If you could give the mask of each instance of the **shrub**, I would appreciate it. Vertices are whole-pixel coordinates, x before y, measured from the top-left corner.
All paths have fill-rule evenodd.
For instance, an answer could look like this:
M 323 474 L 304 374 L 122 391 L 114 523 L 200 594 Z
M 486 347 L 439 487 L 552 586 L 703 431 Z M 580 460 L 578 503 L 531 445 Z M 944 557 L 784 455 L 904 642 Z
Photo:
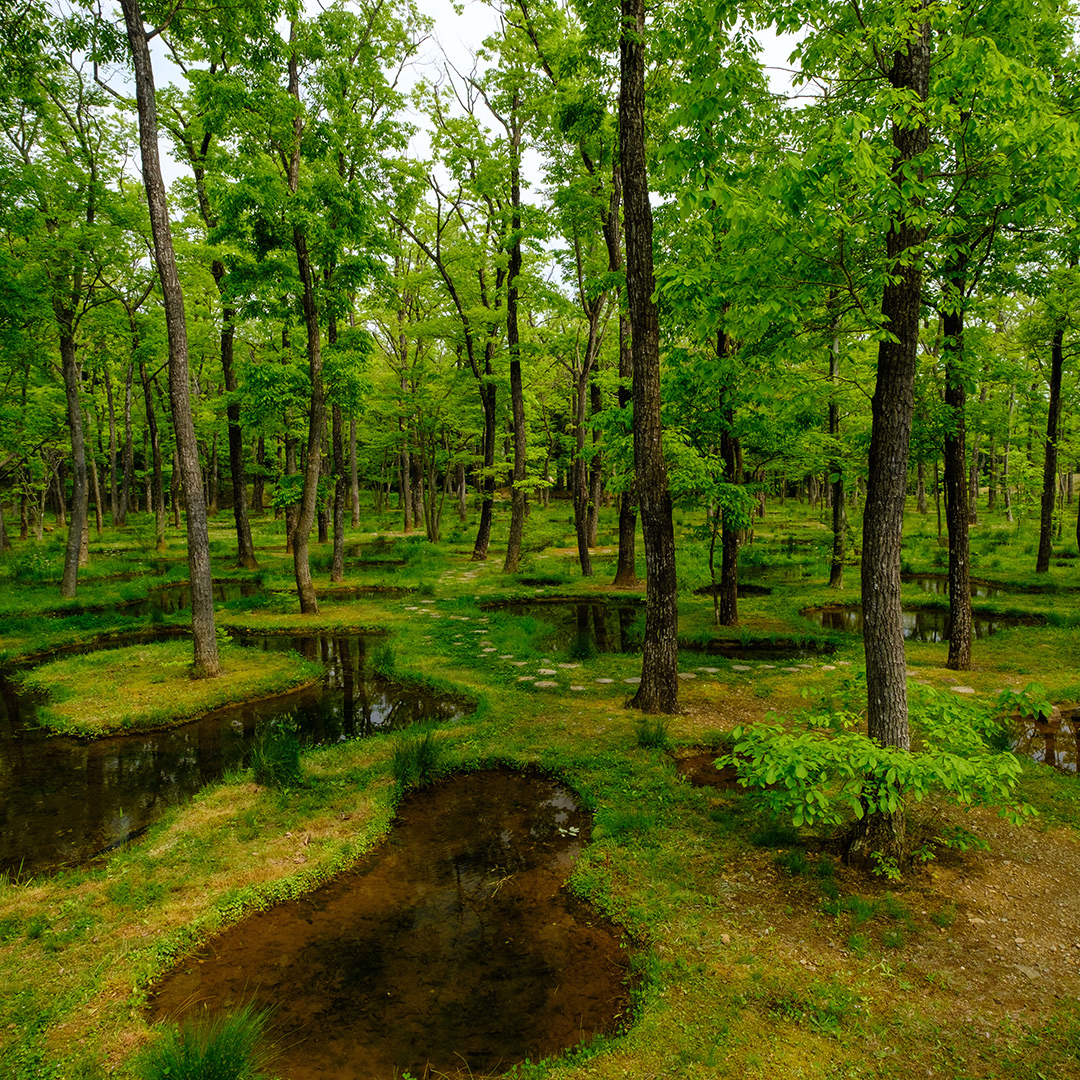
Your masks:
M 184 1023 L 167 1031 L 155 1044 L 141 1054 L 136 1063 L 136 1075 L 142 1080 L 258 1080 L 266 1074 L 262 1071 L 272 1057 L 265 1048 L 264 1037 L 269 1014 L 247 1005 L 231 1012 Z

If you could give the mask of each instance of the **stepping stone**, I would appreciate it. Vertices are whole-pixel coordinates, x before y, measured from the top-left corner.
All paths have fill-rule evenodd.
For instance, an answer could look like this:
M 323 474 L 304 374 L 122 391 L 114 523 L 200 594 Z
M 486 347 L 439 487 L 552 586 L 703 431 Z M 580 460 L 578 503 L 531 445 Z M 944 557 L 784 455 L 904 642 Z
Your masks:
M 411 606 L 406 606 L 405 610 L 414 611 L 416 611 L 420 609 L 415 605 L 409 605 Z
M 830 664 L 822 665 L 821 670 L 826 671 L 831 671 L 836 670 L 836 666 Z
M 738 664 L 733 664 L 731 670 L 735 671 L 744 672 L 753 670 L 751 666 Z
M 559 668 L 566 670 L 571 670 L 576 669 L 581 667 L 581 663 L 559 663 Z
M 759 670 L 771 670 L 775 669 L 776 665 L 770 664 L 760 663 L 757 665 Z
M 796 666 L 801 669 L 813 669 L 815 665 L 807 663 L 803 663 Z
M 493 653 L 496 651 L 493 647 L 491 648 L 485 648 L 481 650 L 482 654 L 488 654 Z
M 572 691 L 584 691 L 586 688 L 580 685 L 572 685 L 568 688 Z
M 511 661 L 512 666 L 522 667 L 526 666 L 527 661 Z
M 975 694 L 976 690 L 972 687 L 957 685 L 949 688 L 954 692 L 964 694 Z
M 676 676 L 680 679 L 687 680 L 697 679 L 697 675 L 692 672 L 678 672 Z
M 720 669 L 713 667 L 699 667 L 694 670 L 702 673 L 709 674 L 714 674 L 718 673 Z
M 798 673 L 801 669 L 797 667 L 784 667 L 780 669 L 786 673 Z
M 613 684 L 614 680 L 610 678 L 605 678 L 601 677 L 603 678 L 598 678 L 594 681 L 598 684 Z
M 837 662 L 839 666 L 851 666 L 851 661 L 842 660 Z
M 632 685 L 638 685 L 641 681 L 641 677 L 631 677 L 623 680 L 624 683 Z
M 559 686 L 558 681 L 546 680 L 539 680 L 534 683 L 535 687 L 540 689 L 555 688 Z
M 419 602 L 423 605 L 430 605 L 435 603 L 435 601 L 428 599 L 426 600 L 422 600 Z
M 526 676 L 519 676 L 517 680 L 519 682 L 532 682 L 534 681 L 532 676 Z
M 513 654 L 500 654 L 499 659 L 504 660 L 510 660 L 513 658 Z
M 541 675 L 555 675 L 559 673 L 554 669 L 546 668 L 542 668 L 538 669 L 537 673 Z

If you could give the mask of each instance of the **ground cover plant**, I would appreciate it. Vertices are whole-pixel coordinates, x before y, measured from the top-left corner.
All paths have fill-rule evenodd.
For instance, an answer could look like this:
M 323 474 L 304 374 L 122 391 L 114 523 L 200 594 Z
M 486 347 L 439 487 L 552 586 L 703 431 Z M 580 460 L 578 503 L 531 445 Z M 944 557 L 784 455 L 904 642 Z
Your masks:
M 410 593 L 365 592 L 325 604 L 319 618 L 329 627 L 382 627 L 390 634 L 375 653 L 387 675 L 427 680 L 471 697 L 476 709 L 450 726 L 311 749 L 301 755 L 301 774 L 277 788 L 246 771 L 202 790 L 190 803 L 168 812 L 145 836 L 97 863 L 31 879 L 11 874 L 0 887 L 0 1063 L 14 1078 L 134 1076 L 139 1053 L 159 1039 L 139 1008 L 153 980 L 225 926 L 270 904 L 303 894 L 379 843 L 401 789 L 434 769 L 474 768 L 493 761 L 539 765 L 564 777 L 595 812 L 593 840 L 573 872 L 571 887 L 620 922 L 634 946 L 639 980 L 634 1012 L 620 1032 L 564 1059 L 519 1067 L 522 1076 L 908 1077 L 913 1074 L 982 1077 L 1077 1076 L 1079 958 L 1073 942 L 1080 891 L 1080 793 L 1075 776 L 1015 758 L 1016 787 L 1001 804 L 1023 801 L 1039 812 L 1017 824 L 1000 817 L 995 799 L 957 807 L 930 790 L 921 805 L 934 858 L 892 880 L 844 866 L 829 822 L 795 828 L 785 808 L 740 787 L 694 787 L 678 776 L 675 760 L 705 745 L 719 758 L 735 731 L 780 715 L 785 732 L 800 710 L 834 716 L 853 706 L 861 663 L 859 638 L 809 627 L 799 612 L 828 596 L 826 564 L 812 551 L 791 576 L 787 543 L 774 545 L 768 518 L 754 537 L 755 562 L 767 567 L 773 550 L 786 578 L 769 594 L 742 599 L 740 628 L 716 628 L 710 598 L 681 592 L 682 634 L 825 640 L 835 652 L 747 664 L 686 649 L 680 657 L 682 710 L 670 718 L 643 718 L 624 708 L 641 663 L 635 654 L 553 654 L 540 622 L 514 619 L 496 604 L 526 592 L 599 598 L 611 595 L 605 582 L 551 571 L 555 584 L 523 584 L 497 567 L 434 544 Z M 1036 712 L 1080 703 L 1074 667 L 1078 599 L 1066 567 L 1051 572 L 1056 592 L 1023 594 L 1023 609 L 1056 615 L 1056 624 L 1016 628 L 977 642 L 975 669 L 962 675 L 943 669 L 944 643 L 909 642 L 911 683 L 928 682 L 945 715 Z M 224 626 L 280 630 L 310 623 L 288 591 L 288 564 L 267 545 L 260 551 L 270 603 L 218 608 Z M 77 641 L 113 631 L 122 617 L 105 609 L 90 628 L 77 616 L 48 618 L 50 641 Z M 35 591 L 4 625 L 5 647 L 34 652 Z M 905 556 L 915 569 L 933 569 L 937 537 L 915 517 Z M 798 504 L 788 506 L 782 535 L 824 527 Z M 534 554 L 537 577 L 563 565 L 563 550 L 549 547 Z M 685 542 L 687 575 L 706 570 L 705 555 Z M 993 580 L 1027 582 L 1019 556 Z M 353 587 L 377 580 L 383 571 L 357 568 L 347 580 Z

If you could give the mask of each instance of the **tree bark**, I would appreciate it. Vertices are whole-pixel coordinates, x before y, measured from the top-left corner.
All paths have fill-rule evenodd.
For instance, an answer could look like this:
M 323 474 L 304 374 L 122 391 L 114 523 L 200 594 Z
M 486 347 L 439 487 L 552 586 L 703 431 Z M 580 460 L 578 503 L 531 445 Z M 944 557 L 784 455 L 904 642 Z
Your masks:
M 868 703 L 868 734 L 882 746 L 910 747 L 900 576 L 902 530 L 917 362 L 923 255 L 920 250 L 926 239 L 919 197 L 905 197 L 901 190 L 912 162 L 928 149 L 928 129 L 920 108 L 893 129 L 893 175 L 899 206 L 885 239 L 889 270 L 882 301 L 883 324 L 890 336 L 880 342 L 876 384 L 872 404 L 872 427 L 864 508 L 861 580 Z M 889 77 L 893 86 L 924 102 L 928 91 L 930 59 L 930 26 L 923 21 L 903 48 L 896 51 Z M 902 816 L 868 814 L 848 854 L 866 863 L 874 850 L 902 862 L 907 856 Z
M 646 712 L 673 712 L 678 708 L 677 587 L 672 511 L 662 440 L 658 313 L 655 306 L 652 237 L 644 127 L 645 85 L 644 39 L 645 25 L 644 0 L 621 0 L 619 129 L 624 197 L 624 222 L 626 241 L 626 280 L 632 339 L 635 468 L 642 520 L 647 572 L 646 624 L 641 682 L 632 704 Z
M 151 221 L 155 259 L 162 288 L 169 346 L 169 386 L 178 457 L 186 498 L 189 575 L 191 593 L 194 652 L 193 673 L 195 677 L 217 676 L 220 666 L 214 622 L 213 597 L 207 522 L 190 400 L 186 322 L 182 291 L 177 271 L 158 153 L 158 130 L 152 65 L 139 0 L 121 0 L 134 67 L 143 173 Z
M 1051 362 L 1047 426 L 1046 435 L 1040 521 L 1040 532 L 1036 568 L 1036 573 L 1046 573 L 1049 569 L 1052 550 L 1052 535 L 1054 504 L 1056 499 L 1058 446 L 1061 412 L 1061 392 L 1063 365 L 1064 324 L 1059 324 L 1054 331 L 1051 344 Z
M 71 512 L 60 591 L 61 598 L 70 599 L 76 595 L 83 529 L 87 522 L 88 504 L 88 484 L 83 423 L 80 399 L 80 375 L 76 353 L 73 319 L 70 312 L 57 301 L 54 307 L 59 333 L 62 374 L 65 388 L 72 453 L 73 481 Z M 57 478 L 58 486 L 62 483 L 58 469 Z
M 959 307 L 943 314 L 945 366 L 945 403 L 950 415 L 944 441 L 944 481 L 946 521 L 949 539 L 949 649 L 946 667 L 955 670 L 971 670 L 972 624 L 970 581 L 968 482 L 965 463 L 966 436 L 965 429 L 966 390 L 960 368 L 963 355 L 963 312 Z
M 844 589 L 843 572 L 845 545 L 846 515 L 845 508 L 843 466 L 838 454 L 840 425 L 839 404 L 836 398 L 836 388 L 839 378 L 839 358 L 840 345 L 838 336 L 834 336 L 830 351 L 830 380 L 833 385 L 833 392 L 829 404 L 829 432 L 833 441 L 834 455 L 830 461 L 829 468 L 832 478 L 829 483 L 831 493 L 833 538 L 829 587 L 838 591 Z

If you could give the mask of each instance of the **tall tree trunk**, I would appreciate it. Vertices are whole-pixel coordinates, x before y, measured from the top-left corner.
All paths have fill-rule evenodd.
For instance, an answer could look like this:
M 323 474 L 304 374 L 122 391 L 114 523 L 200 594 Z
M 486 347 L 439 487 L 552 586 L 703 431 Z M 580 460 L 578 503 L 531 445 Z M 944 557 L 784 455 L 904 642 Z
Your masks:
M 966 393 L 962 371 L 963 349 L 963 312 L 959 307 L 963 281 L 957 283 L 956 310 L 943 313 L 945 368 L 945 403 L 950 415 L 944 441 L 944 478 L 946 518 L 949 540 L 949 611 L 950 625 L 947 667 L 954 670 L 971 669 L 972 623 L 970 579 L 968 490 L 965 463 L 965 415 Z
M 917 358 L 922 277 L 922 247 L 926 237 L 919 197 L 907 197 L 902 190 L 912 162 L 928 149 L 928 131 L 919 106 L 913 107 L 905 125 L 893 124 L 893 174 L 899 205 L 886 237 L 886 251 L 890 266 L 882 301 L 883 324 L 890 336 L 880 342 L 876 385 L 872 403 L 872 424 L 863 525 L 864 540 L 861 567 L 861 580 L 868 703 L 868 733 L 879 745 L 906 748 L 910 745 L 900 579 L 901 544 Z M 894 814 L 867 813 L 849 852 L 856 861 L 868 862 L 873 851 L 901 862 L 907 853 L 905 821 L 902 810 Z M 930 59 L 930 26 L 925 22 L 915 27 L 908 43 L 895 53 L 889 77 L 893 86 L 924 102 L 928 91 Z
M 227 407 L 229 457 L 233 499 L 233 511 L 237 542 L 237 566 L 253 570 L 259 569 L 252 537 L 248 513 L 246 472 L 245 468 L 243 431 L 240 421 L 240 403 L 237 396 L 238 386 L 234 362 L 235 332 L 235 310 L 223 302 L 220 342 L 221 360 L 226 393 L 230 395 Z M 214 260 L 211 270 L 221 292 L 226 268 L 219 260 Z
M 145 363 L 140 362 L 140 378 L 144 393 L 144 400 L 147 424 L 149 430 L 152 462 L 152 481 L 150 506 L 152 506 L 155 517 L 155 545 L 158 552 L 165 553 L 165 503 L 159 430 L 154 409 L 151 382 L 148 376 Z
M 834 335 L 830 351 L 830 381 L 834 389 L 829 402 L 829 430 L 834 452 L 828 467 L 833 478 L 829 481 L 831 494 L 833 538 L 829 587 L 836 590 L 842 590 L 844 586 L 843 578 L 846 520 L 844 488 L 843 465 L 838 453 L 840 428 L 839 403 L 835 397 L 839 378 L 840 344 L 839 335 Z
M 349 459 L 351 504 L 351 523 L 354 528 L 359 527 L 360 521 L 359 492 L 357 451 L 357 426 L 355 416 L 351 416 L 349 422 Z
M 658 314 L 653 297 L 655 289 L 644 119 L 645 102 L 644 51 L 645 15 L 644 0 L 621 0 L 619 129 L 624 197 L 624 222 L 626 241 L 626 280 L 632 339 L 635 466 L 642 521 L 647 573 L 646 623 L 641 682 L 632 704 L 646 712 L 673 712 L 678 708 L 677 585 L 672 508 L 662 441 Z
M 341 406 L 335 402 L 332 406 L 332 438 L 331 445 L 334 488 L 332 509 L 333 541 L 333 550 L 331 570 L 331 582 L 340 583 L 344 578 L 345 496 L 347 479 L 345 474 L 343 416 Z M 338 336 L 336 317 L 331 313 L 328 318 L 328 342 L 331 346 L 336 344 Z
M 60 594 L 65 599 L 73 598 L 76 593 L 83 530 L 87 522 L 88 504 L 88 490 L 84 432 L 80 399 L 80 376 L 74 338 L 74 324 L 71 314 L 56 301 L 55 314 L 60 333 L 59 338 L 62 372 L 65 389 L 72 451 L 73 485 L 70 520 Z M 57 471 L 58 490 L 62 490 L 61 473 Z
M 117 473 L 117 434 L 114 397 L 108 363 L 104 363 L 103 367 L 107 402 L 109 433 L 109 450 L 108 454 L 109 472 L 110 515 L 114 525 L 118 524 L 119 509 L 118 502 Z
M 633 588 L 639 583 L 636 574 L 636 543 L 637 509 L 636 482 L 632 474 L 621 495 L 619 502 L 619 540 L 617 570 L 612 584 L 616 587 Z M 620 312 L 619 329 L 620 358 L 619 363 L 620 383 L 618 393 L 618 401 L 622 416 L 627 417 L 631 416 L 632 394 L 630 384 L 633 372 L 633 361 L 630 343 L 630 321 Z M 627 418 L 625 427 L 630 428 L 630 422 Z
M 494 466 L 497 422 L 496 403 L 496 386 L 493 376 L 491 349 L 489 345 L 485 350 L 484 376 L 480 390 L 483 408 L 484 425 L 483 430 L 483 463 L 484 475 L 481 486 L 482 494 L 481 515 L 471 561 L 484 561 L 487 557 L 491 533 L 495 484 Z
M 124 405 L 124 435 L 123 468 L 118 517 L 114 524 L 125 525 L 127 514 L 131 506 L 132 492 L 134 481 L 134 458 L 132 416 L 132 390 L 134 367 L 134 353 L 129 362 L 125 378 Z
M 520 166 L 521 128 L 518 113 L 520 104 L 519 93 L 515 88 L 510 115 L 511 178 L 511 240 L 507 284 L 507 339 L 510 362 L 510 386 L 513 435 L 513 470 L 511 494 L 511 512 L 507 550 L 503 568 L 505 573 L 513 573 L 518 569 L 527 506 L 525 484 L 527 476 L 527 433 L 525 417 L 518 318 L 518 279 L 522 271 Z
M 603 457 L 601 447 L 601 436 L 598 420 L 599 414 L 602 410 L 602 398 L 600 386 L 596 379 L 595 369 L 589 390 L 590 400 L 591 436 L 592 443 L 589 473 L 589 494 L 587 506 L 586 532 L 589 546 L 596 547 L 598 543 L 599 525 L 599 510 L 603 495 Z
M 1052 550 L 1052 531 L 1057 482 L 1058 445 L 1061 411 L 1061 392 L 1063 361 L 1064 323 L 1055 328 L 1051 344 L 1051 366 L 1049 384 L 1049 396 L 1041 502 L 1040 531 L 1036 573 L 1046 573 L 1049 569 Z
M 158 134 L 153 72 L 139 0 L 121 0 L 134 67 L 143 173 L 151 221 L 155 258 L 162 288 L 169 346 L 169 387 L 178 458 L 186 495 L 188 554 L 194 649 L 193 676 L 206 677 L 218 675 L 220 668 L 214 622 L 213 597 L 207 522 L 190 400 L 186 322 L 182 291 L 177 271 L 158 153 Z

